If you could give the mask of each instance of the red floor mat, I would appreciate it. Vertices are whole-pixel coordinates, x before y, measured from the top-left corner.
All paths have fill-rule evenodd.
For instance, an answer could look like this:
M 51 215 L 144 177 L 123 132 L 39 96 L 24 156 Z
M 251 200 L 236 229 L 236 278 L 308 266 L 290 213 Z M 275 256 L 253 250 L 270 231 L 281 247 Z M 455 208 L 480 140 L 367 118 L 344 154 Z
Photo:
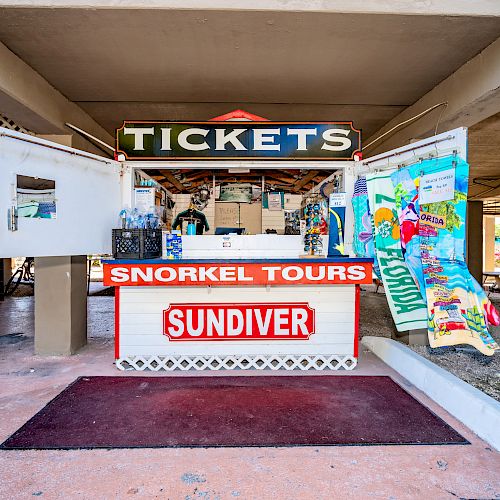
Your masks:
M 468 444 L 465 439 L 388 377 L 374 376 L 321 376 L 127 377 L 84 377 L 78 379 L 3 443 L 3 449 L 66 449 L 71 448 L 260 446 L 412 444 Z

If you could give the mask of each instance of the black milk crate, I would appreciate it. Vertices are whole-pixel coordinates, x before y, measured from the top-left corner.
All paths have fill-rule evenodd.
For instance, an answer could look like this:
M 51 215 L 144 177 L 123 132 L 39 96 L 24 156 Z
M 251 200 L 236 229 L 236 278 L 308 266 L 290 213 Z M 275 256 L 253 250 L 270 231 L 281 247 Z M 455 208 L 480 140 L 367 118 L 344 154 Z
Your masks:
M 112 243 L 113 257 L 116 259 L 146 259 L 157 258 L 162 255 L 162 231 L 159 229 L 113 229 L 112 234 Z

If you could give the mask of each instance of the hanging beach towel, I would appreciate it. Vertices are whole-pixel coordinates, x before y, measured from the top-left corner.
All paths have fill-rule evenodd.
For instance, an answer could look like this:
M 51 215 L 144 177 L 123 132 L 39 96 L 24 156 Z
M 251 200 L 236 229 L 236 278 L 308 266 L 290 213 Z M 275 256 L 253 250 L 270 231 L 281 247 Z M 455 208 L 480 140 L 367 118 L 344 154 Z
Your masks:
M 488 323 L 498 324 L 500 318 L 480 286 L 470 273 L 465 263 L 465 228 L 468 181 L 468 163 L 458 158 L 450 156 L 439 159 L 426 160 L 396 172 L 392 176 L 397 199 L 398 213 L 401 224 L 408 221 L 413 223 L 415 213 L 418 219 L 413 230 L 408 225 L 406 234 L 402 234 L 402 245 L 405 249 L 405 259 L 427 300 L 429 341 L 432 348 L 461 344 L 470 344 L 484 354 L 491 355 L 499 348 L 487 330 Z
M 354 228 L 353 249 L 356 256 L 372 258 L 374 262 L 373 269 L 376 276 L 381 279 L 380 271 L 376 256 L 374 238 L 373 216 L 370 211 L 368 200 L 368 195 L 366 177 L 361 177 L 355 181 L 352 203 L 354 216 Z
M 396 209 L 394 189 L 390 176 L 388 172 L 367 175 L 367 182 L 369 205 L 373 214 L 376 255 L 388 302 L 397 330 L 402 331 L 427 328 L 427 307 L 407 267 L 402 253 L 400 241 L 400 229 Z
M 400 229 L 400 242 L 403 256 L 407 266 L 419 290 L 424 301 L 426 301 L 426 296 L 421 256 L 419 228 L 419 216 L 420 212 L 417 185 L 411 174 L 410 168 L 405 168 L 394 172 L 391 176 L 395 197 L 395 205 L 397 212 Z

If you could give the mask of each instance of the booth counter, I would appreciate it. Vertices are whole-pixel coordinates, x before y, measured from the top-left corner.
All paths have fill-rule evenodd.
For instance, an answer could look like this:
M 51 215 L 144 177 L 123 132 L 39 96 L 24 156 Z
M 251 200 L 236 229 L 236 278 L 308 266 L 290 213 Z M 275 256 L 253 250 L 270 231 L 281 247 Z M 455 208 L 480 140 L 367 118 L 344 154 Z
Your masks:
M 261 258 L 265 256 L 266 259 L 274 258 L 279 259 L 298 259 L 304 252 L 304 238 L 300 235 L 289 235 L 267 234 L 245 235 L 230 234 L 228 235 L 203 235 L 202 237 L 186 235 L 182 235 L 182 252 L 183 258 L 192 259 L 206 259 L 209 254 L 211 258 L 224 259 L 239 258 L 243 255 L 247 258 Z M 321 236 L 323 252 L 327 254 L 329 238 L 326 234 Z M 163 250 L 167 246 L 164 241 Z
M 121 369 L 185 370 L 254 369 L 352 369 L 356 366 L 358 349 L 359 285 L 372 283 L 372 264 L 370 259 L 348 258 L 326 258 L 258 259 L 109 260 L 104 263 L 104 285 L 115 286 L 115 354 L 117 367 Z
M 358 339 L 359 285 L 372 282 L 371 260 L 345 257 L 353 253 L 353 208 L 349 201 L 353 194 L 355 178 L 354 165 L 361 152 L 361 133 L 349 122 L 273 122 L 239 110 L 204 122 L 125 122 L 117 132 L 117 153 L 124 166 L 123 206 L 137 208 L 137 176 L 149 171 L 156 181 L 172 192 L 173 212 L 172 231 L 163 243 L 163 260 L 126 260 L 128 251 L 114 256 L 123 258 L 104 263 L 104 283 L 116 290 L 116 363 L 119 369 L 187 370 L 253 369 L 352 369 L 356 365 Z M 123 230 L 131 229 L 136 218 L 125 213 Z M 151 201 L 139 204 L 148 210 L 141 215 L 149 218 Z M 182 259 L 178 236 L 174 231 L 182 231 Z M 215 235 L 202 234 L 214 230 Z

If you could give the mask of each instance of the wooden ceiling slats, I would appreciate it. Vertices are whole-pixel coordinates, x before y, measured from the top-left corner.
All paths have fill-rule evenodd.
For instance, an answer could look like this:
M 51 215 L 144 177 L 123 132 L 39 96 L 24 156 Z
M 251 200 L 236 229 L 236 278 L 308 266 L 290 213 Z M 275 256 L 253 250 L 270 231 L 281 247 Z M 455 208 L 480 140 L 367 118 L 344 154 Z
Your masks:
M 264 176 L 266 185 L 296 193 L 306 192 L 332 173 L 328 171 L 289 169 L 276 169 L 254 170 L 249 172 L 229 173 L 227 169 L 214 171 L 210 170 L 188 169 L 177 170 L 155 169 L 149 171 L 149 175 L 173 193 L 183 192 L 190 193 L 197 191 L 204 184 L 211 184 L 215 172 L 217 183 L 224 182 L 250 183 L 260 185 Z

